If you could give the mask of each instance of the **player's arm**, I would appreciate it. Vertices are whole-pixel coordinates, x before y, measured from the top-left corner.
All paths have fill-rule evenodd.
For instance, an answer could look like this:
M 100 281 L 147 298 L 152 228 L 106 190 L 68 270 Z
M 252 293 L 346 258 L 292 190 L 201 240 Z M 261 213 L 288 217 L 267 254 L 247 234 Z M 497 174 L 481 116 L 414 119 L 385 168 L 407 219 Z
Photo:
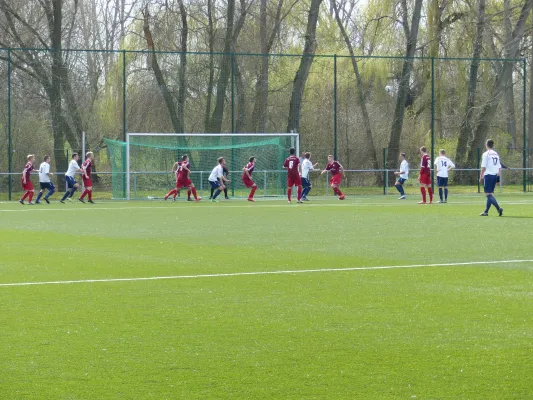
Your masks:
M 80 170 L 80 171 L 84 177 L 88 179 L 89 178 L 86 172 L 86 168 L 85 164 L 82 164 L 82 166 Z
M 175 162 L 172 167 L 171 172 L 174 173 L 177 171 L 178 167 L 178 162 Z
M 455 169 L 455 164 L 450 160 L 449 161 L 448 172 L 452 170 L 454 167 Z
M 251 178 L 251 174 L 250 176 L 249 169 L 247 167 L 243 167 L 245 168 L 243 169 L 246 175 L 250 180 Z
M 340 172 L 342 173 L 344 179 L 345 177 L 345 171 L 342 165 L 339 164 L 340 168 Z
M 22 178 L 23 184 L 26 184 L 26 168 L 24 168 L 22 172 Z

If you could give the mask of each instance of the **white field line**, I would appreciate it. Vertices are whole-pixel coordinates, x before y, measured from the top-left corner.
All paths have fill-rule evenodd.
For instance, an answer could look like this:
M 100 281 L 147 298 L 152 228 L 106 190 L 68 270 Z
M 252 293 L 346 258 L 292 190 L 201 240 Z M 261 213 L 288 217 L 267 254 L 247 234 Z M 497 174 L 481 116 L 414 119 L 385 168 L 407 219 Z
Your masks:
M 215 208 L 221 209 L 232 208 L 248 209 L 257 208 L 280 208 L 297 207 L 301 208 L 320 207 L 373 207 L 377 206 L 384 207 L 398 207 L 411 205 L 418 208 L 431 207 L 477 206 L 484 208 L 484 202 L 456 202 L 445 205 L 433 204 L 435 205 L 419 205 L 415 203 L 407 203 L 403 202 L 393 203 L 339 203 L 335 204 L 327 203 L 318 203 L 298 205 L 294 204 L 290 205 L 286 204 L 252 204 L 240 202 L 240 204 L 222 205 L 211 204 L 199 205 L 187 205 L 182 207 L 173 205 L 166 206 L 162 205 L 158 206 L 127 206 L 107 207 L 91 206 L 67 207 L 50 208 L 46 205 L 20 206 L 20 209 L 0 209 L 0 213 L 23 212 L 57 212 L 113 210 L 111 211 L 132 210 L 141 210 L 145 209 L 150 210 L 168 210 L 173 208 L 179 210 Z M 532 205 L 533 201 L 502 202 L 502 206 L 511 205 Z
M 511 260 L 489 261 L 478 261 L 450 263 L 424 264 L 401 265 L 336 268 L 309 269 L 301 270 L 289 270 L 267 271 L 246 272 L 188 275 L 164 276 L 125 278 L 93 279 L 56 281 L 28 282 L 4 283 L 0 283 L 0 287 L 47 285 L 86 283 L 132 282 L 143 281 L 169 280 L 184 279 L 211 278 L 268 275 L 298 274 L 311 273 L 340 272 L 366 270 L 403 269 L 412 268 L 437 267 L 448 267 L 478 265 L 510 264 L 515 263 L 533 263 L 533 259 L 529 260 Z

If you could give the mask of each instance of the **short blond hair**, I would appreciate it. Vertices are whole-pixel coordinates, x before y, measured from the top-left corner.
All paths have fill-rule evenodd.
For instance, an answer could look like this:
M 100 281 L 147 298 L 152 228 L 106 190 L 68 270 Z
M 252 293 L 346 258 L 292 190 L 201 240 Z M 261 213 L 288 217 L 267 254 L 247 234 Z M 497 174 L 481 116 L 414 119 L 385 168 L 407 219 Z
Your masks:
M 30 155 L 27 155 L 27 160 L 29 160 L 34 157 L 36 157 L 32 154 L 28 154 Z
M 89 157 L 90 155 L 94 155 L 94 153 L 90 151 L 88 152 L 86 152 L 86 157 Z

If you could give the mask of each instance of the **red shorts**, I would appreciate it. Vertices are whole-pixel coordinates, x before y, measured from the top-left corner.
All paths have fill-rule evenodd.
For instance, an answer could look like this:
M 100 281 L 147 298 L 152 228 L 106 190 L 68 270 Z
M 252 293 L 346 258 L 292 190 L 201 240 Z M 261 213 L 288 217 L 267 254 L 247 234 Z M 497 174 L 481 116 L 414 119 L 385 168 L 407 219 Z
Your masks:
M 302 185 L 301 178 L 299 175 L 295 177 L 288 176 L 287 179 L 287 184 L 290 189 L 293 186 L 300 186 Z
M 92 187 L 93 185 L 92 180 L 93 179 L 89 178 L 88 179 L 83 177 L 82 180 L 83 178 L 83 183 L 84 187 Z
M 427 174 L 420 174 L 419 181 L 422 184 L 427 185 L 431 185 L 431 175 Z
M 252 187 L 255 184 L 254 181 L 246 176 L 243 176 L 242 179 L 243 184 L 248 188 Z
M 183 187 L 188 187 L 192 185 L 192 181 L 189 179 L 185 179 L 187 180 L 181 180 L 176 182 L 176 188 L 181 189 Z
M 330 180 L 330 185 L 340 185 L 342 179 L 342 175 L 339 173 L 340 174 L 333 175 L 331 179 Z
M 24 191 L 30 191 L 34 190 L 34 187 L 32 182 L 31 181 L 27 181 L 25 185 L 22 180 L 21 182 L 22 186 Z

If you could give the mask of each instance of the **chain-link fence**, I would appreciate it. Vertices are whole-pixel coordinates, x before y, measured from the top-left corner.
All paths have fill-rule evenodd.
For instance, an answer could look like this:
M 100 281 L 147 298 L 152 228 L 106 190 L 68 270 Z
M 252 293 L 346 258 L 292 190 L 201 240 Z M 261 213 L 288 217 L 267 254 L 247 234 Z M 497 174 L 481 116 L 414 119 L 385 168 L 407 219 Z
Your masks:
M 44 155 L 52 155 L 52 170 L 64 171 L 70 153 L 82 151 L 82 131 L 87 133 L 87 148 L 96 153 L 97 171 L 111 171 L 109 156 L 103 138 L 124 141 L 126 132 L 255 133 L 299 132 L 301 151 L 310 151 L 313 159 L 323 165 L 328 154 L 334 154 L 347 170 L 375 170 L 364 179 L 353 179 L 359 184 L 380 189 L 394 183 L 381 172 L 397 168 L 399 152 L 405 152 L 412 165 L 417 164 L 419 147 L 425 145 L 435 157 L 442 147 L 460 168 L 477 168 L 478 149 L 488 137 L 493 138 L 504 163 L 513 169 L 513 180 L 520 190 L 531 190 L 531 185 L 526 168 L 531 167 L 532 154 L 526 150 L 526 60 L 480 59 L 475 80 L 470 76 L 474 60 L 453 58 L 351 57 L 340 55 L 316 55 L 301 91 L 295 84 L 302 56 L 291 54 L 194 53 L 134 51 L 0 49 L 0 161 L 0 172 L 20 172 L 28 154 L 36 154 L 38 164 Z M 19 189 L 19 179 L 1 178 L 0 191 L 7 194 Z M 477 179 L 462 173 L 460 185 L 475 187 Z

